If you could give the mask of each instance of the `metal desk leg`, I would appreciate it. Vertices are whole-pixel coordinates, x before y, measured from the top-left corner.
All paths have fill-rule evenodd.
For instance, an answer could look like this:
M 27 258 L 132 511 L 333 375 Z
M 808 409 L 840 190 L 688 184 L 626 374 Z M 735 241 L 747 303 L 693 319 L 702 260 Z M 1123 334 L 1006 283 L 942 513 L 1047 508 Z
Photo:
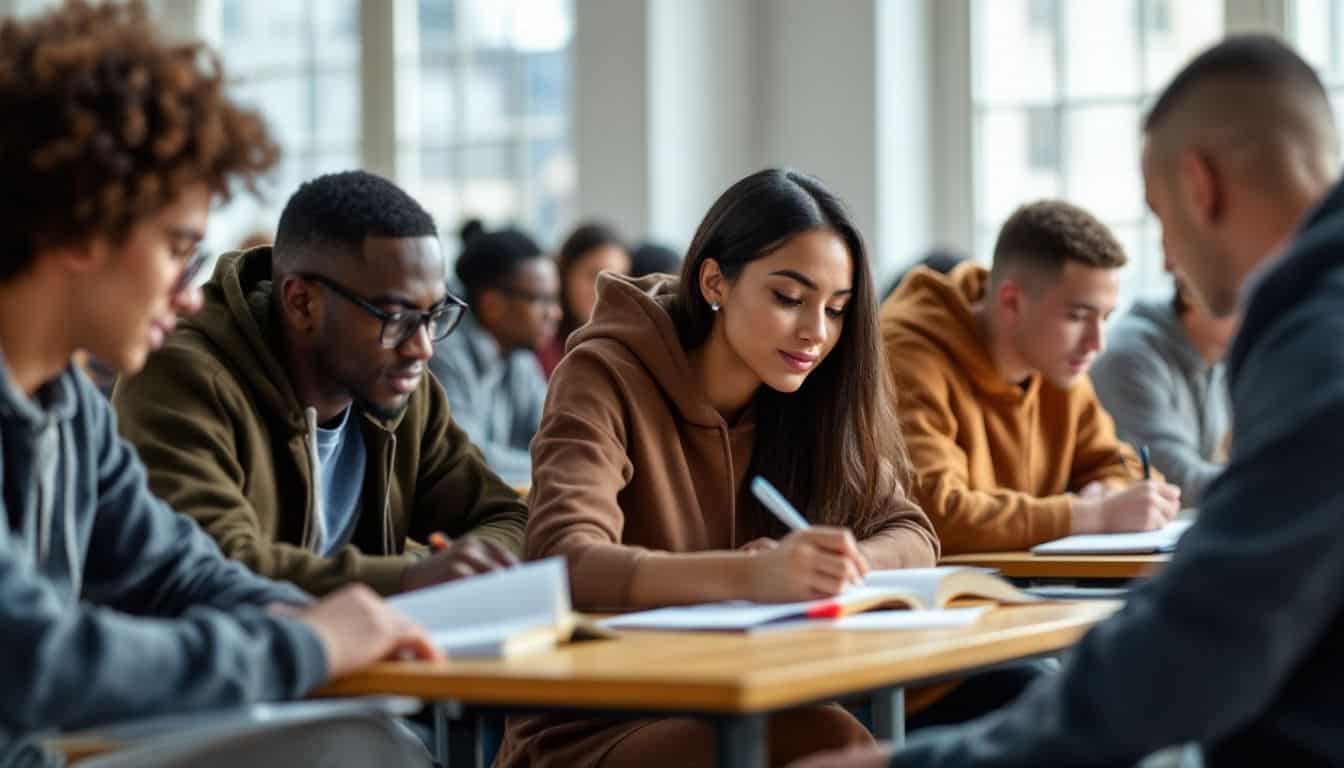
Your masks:
M 436 763 L 443 765 L 448 765 L 450 742 L 450 726 L 452 711 L 456 706 L 456 702 L 445 702 L 437 701 L 432 703 L 433 711 L 433 734 L 434 740 L 433 757 Z
M 452 768 L 484 768 L 482 741 L 481 736 L 480 719 L 473 714 L 464 719 L 449 720 L 447 767 Z
M 874 692 L 871 697 L 871 706 L 875 735 L 880 740 L 890 741 L 897 746 L 903 745 L 905 738 L 904 688 L 896 687 Z
M 434 703 L 434 758 L 439 764 L 456 768 L 483 768 L 483 753 L 480 720 L 475 714 L 465 711 L 458 701 L 441 701 Z
M 766 720 L 764 715 L 730 715 L 716 718 L 717 732 L 717 765 L 721 768 L 763 768 L 767 765 Z

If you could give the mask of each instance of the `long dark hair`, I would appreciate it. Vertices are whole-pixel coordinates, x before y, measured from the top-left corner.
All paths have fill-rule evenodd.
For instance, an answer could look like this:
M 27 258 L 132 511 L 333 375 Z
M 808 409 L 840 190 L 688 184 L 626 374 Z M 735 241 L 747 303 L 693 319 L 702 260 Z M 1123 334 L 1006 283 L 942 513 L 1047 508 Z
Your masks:
M 836 346 L 794 395 L 760 386 L 753 400 L 756 424 L 754 448 L 747 476 L 762 475 L 777 487 L 814 523 L 849 527 L 860 538 L 874 534 L 880 525 L 880 511 L 909 478 L 909 464 L 895 412 L 893 386 L 885 367 L 873 281 L 863 240 L 838 199 L 813 177 L 787 170 L 768 169 L 739 180 L 714 203 L 697 231 L 687 254 L 671 314 L 685 349 L 696 349 L 708 339 L 716 318 L 700 288 L 700 268 L 706 259 L 716 259 L 725 278 L 735 281 L 747 264 L 770 254 L 796 235 L 815 230 L 833 231 L 844 241 L 853 263 L 853 293 Z M 781 535 L 785 529 L 752 498 L 743 498 L 754 516 L 756 535 Z
M 600 247 L 614 245 L 623 249 L 627 248 L 623 240 L 613 228 L 605 224 L 596 222 L 586 222 L 579 225 L 566 239 L 559 250 L 557 261 L 561 290 L 562 316 L 557 335 L 563 341 L 569 334 L 588 321 L 588 318 L 579 318 L 571 307 L 568 289 L 570 274 L 586 254 Z

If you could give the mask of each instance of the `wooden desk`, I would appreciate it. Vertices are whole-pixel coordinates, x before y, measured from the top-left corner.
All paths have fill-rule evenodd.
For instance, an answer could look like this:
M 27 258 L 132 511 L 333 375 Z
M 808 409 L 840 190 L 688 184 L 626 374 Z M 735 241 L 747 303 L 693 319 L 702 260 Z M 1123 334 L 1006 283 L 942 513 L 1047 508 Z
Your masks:
M 718 721 L 720 765 L 763 766 L 766 713 L 873 691 L 877 736 L 898 739 L 903 735 L 903 687 L 950 678 L 1011 661 L 1051 653 L 1073 644 L 1089 627 L 1119 607 L 1113 602 L 1043 604 L 993 609 L 971 628 L 880 632 L 839 631 L 823 629 L 746 634 L 626 632 L 617 640 L 584 642 L 545 653 L 500 660 L 384 663 L 329 684 L 318 695 L 393 694 L 526 711 L 549 710 L 709 715 Z
M 1006 579 L 1092 579 L 1125 580 L 1151 575 L 1170 559 L 1170 554 L 1130 555 L 1035 555 L 1028 551 L 953 555 L 942 558 L 939 565 L 967 565 L 997 569 Z

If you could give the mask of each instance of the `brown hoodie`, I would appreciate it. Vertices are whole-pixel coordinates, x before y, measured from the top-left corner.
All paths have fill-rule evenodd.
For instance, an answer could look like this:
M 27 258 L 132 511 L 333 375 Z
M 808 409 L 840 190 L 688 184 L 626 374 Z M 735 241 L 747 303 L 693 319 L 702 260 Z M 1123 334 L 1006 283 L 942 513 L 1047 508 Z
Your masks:
M 1096 480 L 1110 486 L 1125 486 L 1141 477 L 1140 463 L 1131 448 L 1118 440 L 1111 418 L 1101 407 L 1086 376 L 1066 390 L 1034 374 L 1022 386 L 1006 380 L 998 371 L 978 333 L 971 305 L 984 297 L 989 277 L 987 269 L 967 262 L 945 276 L 925 268 L 915 270 L 881 309 L 883 339 L 898 393 L 901 422 L 916 474 L 914 495 L 933 520 L 946 554 L 1021 549 L 1070 534 L 1072 497 L 1067 495 Z
M 301 406 L 274 345 L 280 334 L 271 306 L 271 248 L 225 254 L 205 290 L 205 306 L 177 330 L 137 376 L 120 379 L 112 397 L 123 435 L 136 447 L 147 468 L 151 489 L 177 511 L 190 515 L 216 539 L 225 555 L 268 577 L 288 581 L 319 595 L 351 582 L 364 582 L 384 595 L 399 591 L 403 571 L 427 550 L 406 539 L 422 542 L 436 529 L 453 536 L 473 533 L 519 550 L 527 511 L 515 493 L 490 471 L 465 434 L 452 422 L 443 388 L 426 372 L 401 415 L 386 422 L 363 413 L 361 424 L 368 460 L 358 519 L 350 544 L 326 558 L 315 551 L 320 495 L 315 477 L 315 410 Z
M 553 374 L 539 431 L 532 444 L 533 478 L 525 552 L 529 559 L 558 555 L 567 557 L 575 606 L 585 610 L 626 610 L 640 607 L 633 602 L 629 587 L 642 558 L 650 551 L 681 552 L 732 550 L 762 534 L 751 529 L 741 506 L 744 476 L 751 457 L 754 428 L 748 415 L 730 427 L 712 406 L 695 375 L 667 309 L 675 291 L 675 279 L 656 275 L 636 280 L 603 273 L 597 284 L 598 299 L 592 321 L 569 337 L 567 353 Z M 541 717 L 512 719 L 499 765 L 578 765 L 594 763 L 639 723 L 607 723 Z M 867 540 L 874 568 L 894 568 L 933 565 L 938 547 L 927 517 L 894 486 L 883 531 Z

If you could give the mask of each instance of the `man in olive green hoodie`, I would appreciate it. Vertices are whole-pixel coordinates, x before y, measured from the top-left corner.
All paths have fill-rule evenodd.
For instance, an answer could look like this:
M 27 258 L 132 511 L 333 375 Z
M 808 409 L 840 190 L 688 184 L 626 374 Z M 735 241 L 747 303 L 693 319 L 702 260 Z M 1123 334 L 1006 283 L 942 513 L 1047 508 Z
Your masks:
M 435 341 L 453 331 L 464 307 L 445 290 L 444 265 L 433 220 L 413 199 L 386 179 L 358 171 L 322 176 L 299 187 L 282 214 L 275 246 L 224 254 L 204 292 L 204 308 L 175 332 L 139 375 L 119 381 L 112 397 L 123 435 L 135 445 L 148 469 L 151 489 L 172 507 L 195 518 L 229 556 L 270 578 L 287 580 L 316 595 L 359 581 L 385 595 L 508 565 L 520 547 L 527 511 L 517 495 L 495 475 L 451 417 L 444 392 L 426 369 Z M 435 531 L 450 537 L 448 547 L 432 555 L 424 545 Z

